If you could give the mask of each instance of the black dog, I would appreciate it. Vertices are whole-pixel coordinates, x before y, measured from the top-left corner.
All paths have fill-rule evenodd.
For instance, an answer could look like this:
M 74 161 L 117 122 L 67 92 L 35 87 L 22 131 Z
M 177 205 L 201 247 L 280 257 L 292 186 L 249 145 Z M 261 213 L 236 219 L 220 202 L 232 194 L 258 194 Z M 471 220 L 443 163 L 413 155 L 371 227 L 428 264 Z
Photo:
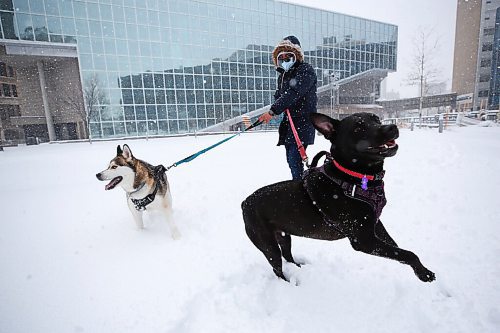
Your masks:
M 248 197 L 242 204 L 243 215 L 246 233 L 255 246 L 264 254 L 278 277 L 287 280 L 283 274 L 281 255 L 286 260 L 300 266 L 294 260 L 291 253 L 291 235 L 326 240 L 335 240 L 347 237 L 355 250 L 370 254 L 395 260 L 411 266 L 419 279 L 427 283 L 436 279 L 434 273 L 425 268 L 415 254 L 407 250 L 399 248 L 387 232 L 379 218 L 382 208 L 386 204 L 383 186 L 383 162 L 385 158 L 394 156 L 399 148 L 395 142 L 399 135 L 396 125 L 382 125 L 377 115 L 366 113 L 358 113 L 339 121 L 318 113 L 311 115 L 311 120 L 317 130 L 332 143 L 331 156 L 321 168 L 310 169 L 301 181 L 285 181 L 261 188 Z

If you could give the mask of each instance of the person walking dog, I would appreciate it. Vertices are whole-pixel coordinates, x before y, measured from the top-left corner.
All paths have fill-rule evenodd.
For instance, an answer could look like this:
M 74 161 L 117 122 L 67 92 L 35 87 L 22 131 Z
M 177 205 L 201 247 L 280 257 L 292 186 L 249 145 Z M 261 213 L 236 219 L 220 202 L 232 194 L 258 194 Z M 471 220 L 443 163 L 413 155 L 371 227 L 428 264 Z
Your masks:
M 315 135 L 315 130 L 309 119 L 309 114 L 317 111 L 317 100 L 316 91 L 317 79 L 316 74 L 312 66 L 304 61 L 304 55 L 298 38 L 294 36 L 287 36 L 279 43 L 273 51 L 272 55 L 276 70 L 279 74 L 277 89 L 274 96 L 275 100 L 271 107 L 269 112 L 265 113 L 259 117 L 260 121 L 267 123 L 275 116 L 284 112 L 288 109 L 300 139 L 304 148 L 314 143 Z M 287 162 L 291 171 L 293 180 L 301 179 L 303 172 L 303 166 L 301 157 L 287 116 L 285 115 L 279 127 L 279 136 L 278 145 L 285 145 Z

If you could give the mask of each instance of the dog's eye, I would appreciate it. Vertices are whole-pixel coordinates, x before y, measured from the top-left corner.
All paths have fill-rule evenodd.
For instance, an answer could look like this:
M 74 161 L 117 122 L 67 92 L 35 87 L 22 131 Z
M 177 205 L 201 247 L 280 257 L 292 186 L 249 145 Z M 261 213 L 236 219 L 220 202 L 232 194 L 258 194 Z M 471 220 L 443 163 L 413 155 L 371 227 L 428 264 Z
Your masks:
M 115 166 L 112 166 L 111 169 L 116 169 L 117 168 L 116 164 Z

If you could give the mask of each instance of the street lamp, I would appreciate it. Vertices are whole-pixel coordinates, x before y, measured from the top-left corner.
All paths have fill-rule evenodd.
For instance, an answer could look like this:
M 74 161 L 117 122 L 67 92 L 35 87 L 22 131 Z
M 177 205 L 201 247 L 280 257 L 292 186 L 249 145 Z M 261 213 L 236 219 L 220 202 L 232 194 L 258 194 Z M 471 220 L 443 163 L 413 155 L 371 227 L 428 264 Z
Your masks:
M 333 86 L 332 86 L 330 90 L 331 94 L 330 98 L 331 106 L 330 104 L 331 113 L 330 115 L 333 119 L 333 114 L 335 109 L 334 107 L 336 103 L 338 108 L 338 95 L 339 95 L 337 81 L 338 81 L 340 77 L 340 73 L 337 71 L 332 71 L 330 74 L 330 81 Z M 337 109 L 337 119 L 340 119 L 340 108 Z M 335 104 L 334 102 L 334 98 L 333 94 L 335 89 Z

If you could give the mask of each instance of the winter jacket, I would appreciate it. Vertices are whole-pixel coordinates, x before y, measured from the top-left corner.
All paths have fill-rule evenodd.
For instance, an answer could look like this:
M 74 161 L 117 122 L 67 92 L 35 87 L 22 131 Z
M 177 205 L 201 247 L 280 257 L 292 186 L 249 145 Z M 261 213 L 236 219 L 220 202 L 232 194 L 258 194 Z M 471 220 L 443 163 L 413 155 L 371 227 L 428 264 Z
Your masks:
M 317 102 L 316 89 L 317 81 L 316 74 L 313 68 L 310 64 L 303 62 L 303 55 L 302 50 L 291 43 L 285 41 L 278 45 L 273 52 L 273 59 L 276 65 L 276 59 L 278 52 L 287 51 L 293 52 L 296 56 L 296 62 L 292 68 L 286 72 L 280 67 L 276 69 L 280 74 L 278 78 L 278 88 L 275 93 L 275 102 L 271 105 L 271 110 L 276 116 L 282 113 L 287 109 L 289 109 L 296 129 L 301 140 L 306 146 L 314 143 L 315 134 L 315 130 L 309 119 L 309 114 L 317 111 Z M 296 144 L 287 116 L 285 114 L 279 128 L 279 138 L 278 145 Z

